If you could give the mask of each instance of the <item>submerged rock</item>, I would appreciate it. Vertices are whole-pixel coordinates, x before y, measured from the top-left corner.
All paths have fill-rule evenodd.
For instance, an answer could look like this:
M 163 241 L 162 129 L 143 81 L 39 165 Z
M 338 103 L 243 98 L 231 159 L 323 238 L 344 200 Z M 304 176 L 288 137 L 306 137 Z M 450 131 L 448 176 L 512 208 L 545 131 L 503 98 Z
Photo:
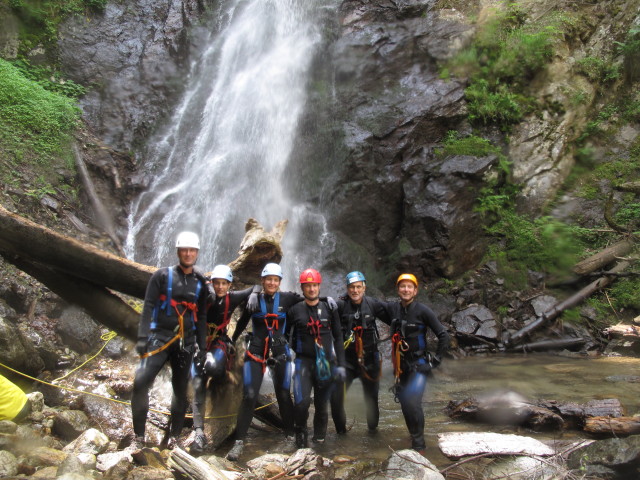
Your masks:
M 389 480 L 409 479 L 432 480 L 444 480 L 444 476 L 439 472 L 438 468 L 434 465 L 426 458 L 419 453 L 413 450 L 405 449 L 393 453 L 389 460 L 386 470 L 385 478 Z

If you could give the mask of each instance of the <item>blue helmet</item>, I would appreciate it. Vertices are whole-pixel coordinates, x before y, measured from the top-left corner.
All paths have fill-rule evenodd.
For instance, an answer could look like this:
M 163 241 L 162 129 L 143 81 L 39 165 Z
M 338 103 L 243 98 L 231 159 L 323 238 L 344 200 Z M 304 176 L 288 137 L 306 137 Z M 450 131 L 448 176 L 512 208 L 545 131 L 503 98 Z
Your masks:
M 261 276 L 261 277 L 265 277 L 270 275 L 274 275 L 280 277 L 281 279 L 283 278 L 282 269 L 279 264 L 273 263 L 267 263 L 262 271 Z
M 346 282 L 347 286 L 355 282 L 360 282 L 358 281 L 366 282 L 365 277 L 363 273 L 359 271 L 352 271 L 346 275 Z

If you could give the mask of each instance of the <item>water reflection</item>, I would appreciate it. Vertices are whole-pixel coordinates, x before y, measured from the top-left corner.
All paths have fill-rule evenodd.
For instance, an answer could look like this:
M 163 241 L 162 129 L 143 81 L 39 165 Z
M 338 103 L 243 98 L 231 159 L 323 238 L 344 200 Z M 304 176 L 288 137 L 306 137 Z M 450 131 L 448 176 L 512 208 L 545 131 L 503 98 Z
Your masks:
M 583 403 L 593 399 L 618 397 L 629 416 L 639 411 L 640 385 L 628 376 L 640 375 L 640 359 L 624 357 L 575 358 L 542 354 L 518 355 L 510 354 L 485 357 L 474 357 L 446 361 L 430 381 L 423 402 L 425 417 L 426 456 L 439 467 L 450 463 L 437 448 L 437 434 L 442 432 L 463 431 L 488 431 L 526 435 L 543 440 L 563 440 L 583 436 L 579 431 L 537 433 L 517 427 L 471 424 L 449 419 L 443 411 L 449 400 L 460 400 L 489 392 L 507 390 L 514 391 L 532 400 L 545 399 Z M 345 454 L 362 459 L 385 460 L 393 450 L 409 448 L 410 440 L 399 406 L 388 391 L 393 381 L 391 369 L 387 363 L 381 383 L 380 398 L 380 427 L 377 435 L 368 434 L 360 382 L 356 380 L 347 394 L 347 410 L 348 424 L 352 427 L 347 435 L 336 436 L 331 419 L 325 444 L 318 447 L 311 445 L 319 454 L 328 457 Z M 282 441 L 273 442 L 274 434 L 252 431 L 250 442 L 241 461 L 266 453 L 277 453 L 282 447 Z

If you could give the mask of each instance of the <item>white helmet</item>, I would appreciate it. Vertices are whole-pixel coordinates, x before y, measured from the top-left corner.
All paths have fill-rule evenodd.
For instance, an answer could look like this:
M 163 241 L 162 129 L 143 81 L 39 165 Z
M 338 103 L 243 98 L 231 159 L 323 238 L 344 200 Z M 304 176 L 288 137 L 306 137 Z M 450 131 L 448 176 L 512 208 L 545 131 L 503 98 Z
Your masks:
M 216 265 L 213 270 L 210 277 L 212 279 L 224 279 L 230 282 L 233 282 L 233 274 L 231 269 L 226 265 Z
M 267 264 L 266 264 L 261 274 L 261 277 L 265 277 L 270 275 L 274 275 L 280 277 L 281 279 L 283 278 L 282 269 L 279 264 L 273 263 L 269 263 Z
M 176 243 L 176 248 L 191 248 L 200 249 L 200 243 L 198 235 L 192 232 L 185 231 L 180 233 L 177 238 Z

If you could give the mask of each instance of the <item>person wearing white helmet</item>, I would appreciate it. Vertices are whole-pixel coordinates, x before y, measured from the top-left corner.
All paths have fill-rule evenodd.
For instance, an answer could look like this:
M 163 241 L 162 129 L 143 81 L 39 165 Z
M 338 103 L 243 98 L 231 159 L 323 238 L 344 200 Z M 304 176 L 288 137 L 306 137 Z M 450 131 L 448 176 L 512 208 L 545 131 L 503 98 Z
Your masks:
M 346 381 L 342 384 L 337 384 L 331 395 L 331 411 L 333 420 L 337 433 L 341 434 L 346 433 L 346 413 L 344 404 L 346 392 L 350 387 L 354 379 L 359 378 L 362 384 L 367 424 L 369 433 L 375 433 L 377 429 L 379 420 L 379 408 L 378 404 L 381 369 L 381 357 L 377 346 L 379 337 L 376 322 L 376 318 L 389 325 L 390 318 L 386 309 L 386 303 L 366 295 L 366 282 L 364 274 L 359 271 L 352 271 L 346 275 L 347 296 L 338 298 L 338 307 L 344 340 L 346 363 Z
M 244 360 L 243 375 L 244 391 L 238 414 L 234 444 L 226 457 L 230 460 L 237 460 L 242 452 L 266 368 L 269 367 L 272 377 L 280 414 L 284 424 L 285 435 L 293 438 L 293 418 L 291 414 L 293 407 L 290 391 L 290 386 L 292 369 L 291 354 L 285 335 L 287 312 L 291 306 L 303 300 L 302 296 L 293 292 L 280 292 L 279 288 L 283 275 L 280 265 L 268 262 L 263 269 L 261 275 L 262 292 L 258 296 L 258 304 L 256 309 L 247 308 L 238 322 L 232 338 L 234 344 L 251 320 L 253 333 L 248 335 L 248 344 Z
M 211 378 L 211 387 L 221 381 L 232 366 L 235 355 L 234 345 L 228 335 L 227 329 L 233 313 L 237 307 L 245 305 L 252 292 L 260 292 L 260 286 L 252 287 L 239 291 L 229 291 L 233 280 L 233 273 L 230 267 L 226 265 L 216 265 L 210 275 L 208 283 L 209 289 L 209 298 L 207 312 L 208 333 L 204 361 L 194 364 L 194 377 L 193 424 L 195 431 L 193 441 L 190 447 L 190 453 L 202 453 L 207 442 L 204 432 L 204 410 L 208 379 Z
M 138 332 L 136 350 L 141 359 L 135 374 L 131 404 L 133 421 L 134 437 L 131 447 L 136 450 L 144 446 L 146 421 L 149 408 L 149 391 L 156 377 L 165 363 L 169 362 L 172 372 L 172 386 L 173 390 L 168 444 L 169 448 L 175 447 L 183 426 L 187 403 L 187 388 L 190 377 L 189 373 L 193 357 L 197 350 L 203 353 L 206 345 L 206 310 L 207 290 L 204 284 L 204 277 L 194 269 L 200 247 L 198 235 L 192 232 L 183 232 L 178 235 L 176 242 L 178 265 L 158 269 L 151 277 L 147 286 Z

